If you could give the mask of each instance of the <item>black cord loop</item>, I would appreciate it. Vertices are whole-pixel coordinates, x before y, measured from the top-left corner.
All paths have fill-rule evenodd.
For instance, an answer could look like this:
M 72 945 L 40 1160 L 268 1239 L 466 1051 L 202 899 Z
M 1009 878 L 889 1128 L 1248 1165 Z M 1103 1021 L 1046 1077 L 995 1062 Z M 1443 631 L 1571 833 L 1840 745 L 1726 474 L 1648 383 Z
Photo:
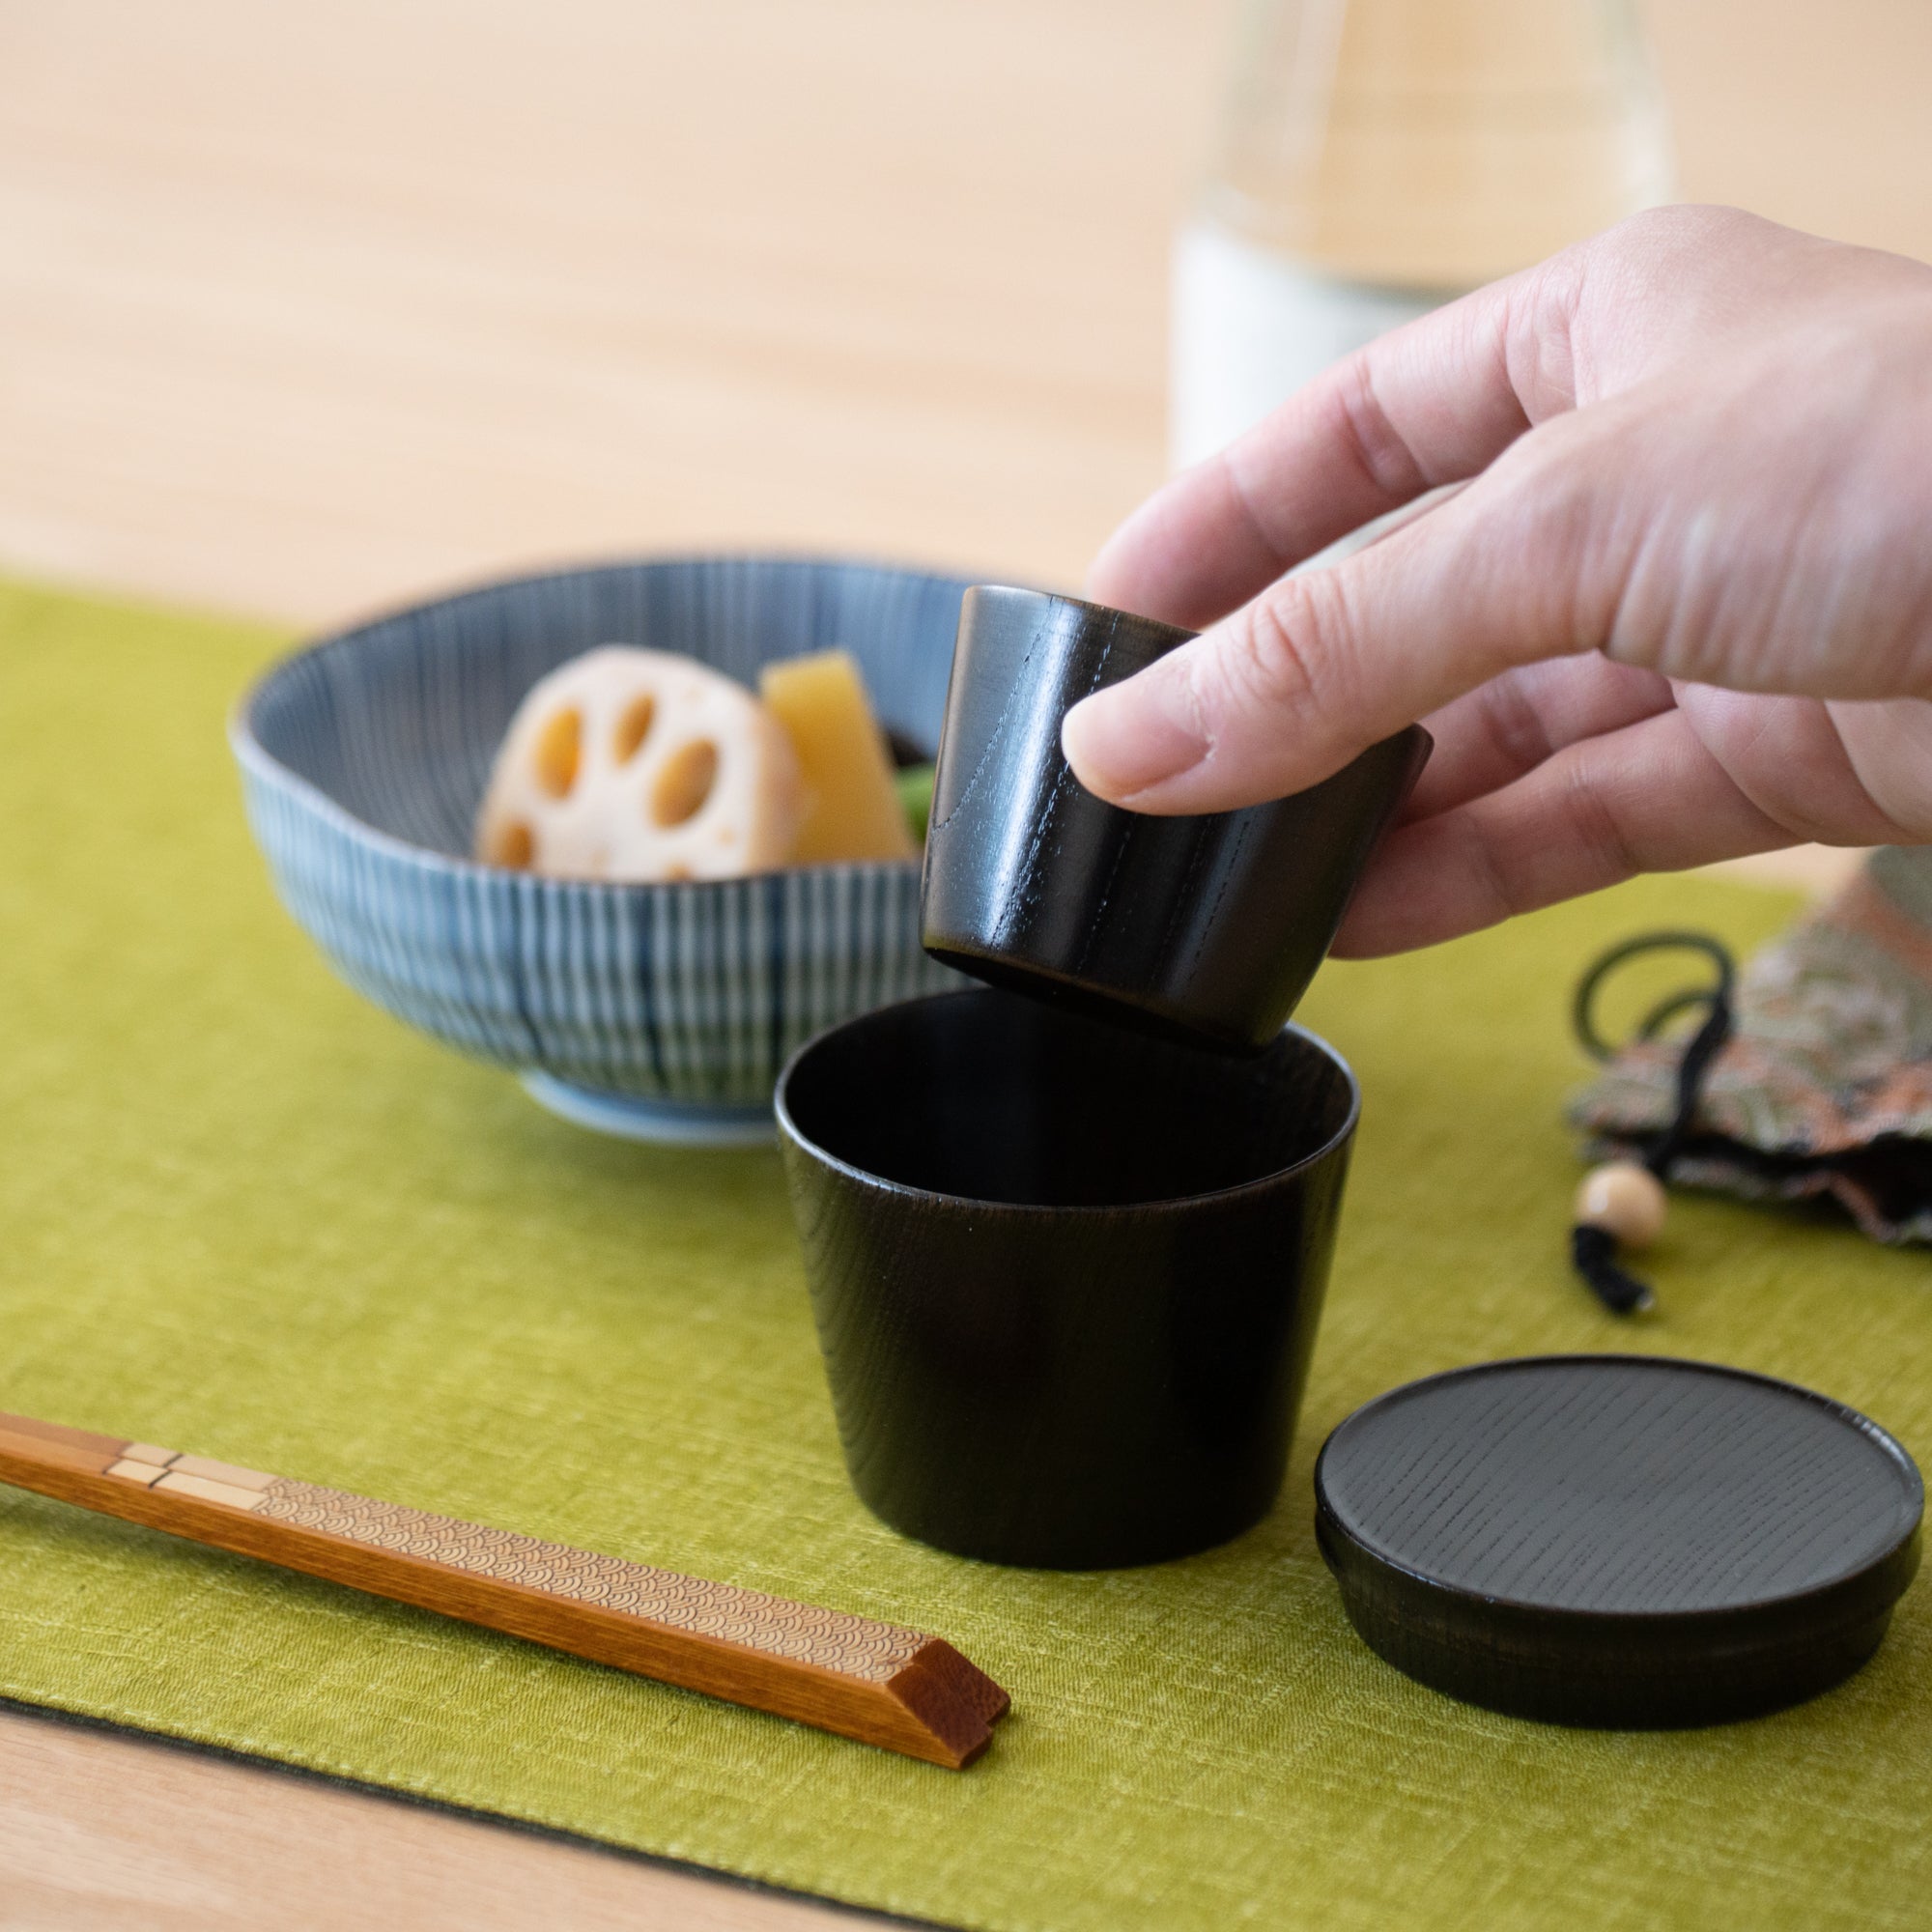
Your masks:
M 1595 1026 L 1595 1003 L 1605 979 L 1628 960 L 1652 952 L 1679 950 L 1700 952 L 1713 962 L 1717 975 L 1712 985 L 1683 989 L 1657 1004 L 1638 1026 L 1637 1038 L 1654 1040 L 1672 1018 L 1697 1007 L 1705 1008 L 1705 1018 L 1686 1041 L 1678 1063 L 1674 1110 L 1670 1121 L 1644 1147 L 1644 1166 L 1664 1182 L 1694 1128 L 1709 1069 L 1732 1034 L 1734 1022 L 1735 961 L 1729 950 L 1713 936 L 1690 931 L 1671 930 L 1636 936 L 1612 948 L 1599 957 L 1580 980 L 1573 1006 L 1573 1026 L 1583 1047 L 1601 1063 L 1614 1055 Z M 1650 1290 L 1616 1264 L 1614 1240 L 1602 1230 L 1580 1226 L 1573 1231 L 1573 1264 L 1607 1308 L 1621 1315 L 1651 1306 Z
M 1718 975 L 1710 988 L 1689 988 L 1674 994 L 1655 1008 L 1639 1028 L 1639 1037 L 1650 1038 L 1675 1014 L 1697 1003 L 1712 1003 L 1729 1011 L 1734 994 L 1735 963 L 1729 949 L 1711 935 L 1686 930 L 1666 930 L 1637 936 L 1610 948 L 1592 964 L 1579 982 L 1573 1003 L 1573 1028 L 1586 1051 L 1599 1062 L 1608 1062 L 1617 1050 L 1603 1040 L 1593 1021 L 1597 995 L 1609 975 L 1632 958 L 1657 951 L 1683 950 L 1700 952 L 1712 960 Z

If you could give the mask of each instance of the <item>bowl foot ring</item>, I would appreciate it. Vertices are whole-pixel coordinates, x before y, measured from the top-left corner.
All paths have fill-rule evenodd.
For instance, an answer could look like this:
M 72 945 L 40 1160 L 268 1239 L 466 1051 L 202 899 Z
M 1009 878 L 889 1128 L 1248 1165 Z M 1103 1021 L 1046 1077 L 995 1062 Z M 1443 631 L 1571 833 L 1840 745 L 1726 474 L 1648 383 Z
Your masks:
M 524 1090 L 548 1112 L 587 1130 L 642 1143 L 693 1147 L 743 1147 L 770 1145 L 776 1142 L 775 1121 L 769 1102 L 744 1105 L 649 1099 L 574 1084 L 539 1070 L 519 1075 Z

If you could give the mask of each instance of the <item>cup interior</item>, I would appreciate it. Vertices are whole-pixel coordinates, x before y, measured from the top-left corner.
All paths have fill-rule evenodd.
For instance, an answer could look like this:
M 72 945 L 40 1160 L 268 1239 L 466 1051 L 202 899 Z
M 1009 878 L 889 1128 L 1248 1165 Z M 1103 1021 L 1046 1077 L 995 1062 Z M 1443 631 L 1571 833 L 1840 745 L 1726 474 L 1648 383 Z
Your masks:
M 781 1119 L 798 1138 L 830 1159 L 897 1186 L 992 1204 L 1047 1208 L 1104 1208 L 1175 1200 L 1237 1188 L 1311 1160 L 1350 1131 L 1358 1105 L 1355 1082 L 1340 1057 L 1299 1029 L 1286 1029 L 1257 1057 L 1240 1059 L 1131 1033 L 1009 993 L 987 989 L 935 996 L 878 1010 L 823 1035 L 796 1057 L 778 1090 Z

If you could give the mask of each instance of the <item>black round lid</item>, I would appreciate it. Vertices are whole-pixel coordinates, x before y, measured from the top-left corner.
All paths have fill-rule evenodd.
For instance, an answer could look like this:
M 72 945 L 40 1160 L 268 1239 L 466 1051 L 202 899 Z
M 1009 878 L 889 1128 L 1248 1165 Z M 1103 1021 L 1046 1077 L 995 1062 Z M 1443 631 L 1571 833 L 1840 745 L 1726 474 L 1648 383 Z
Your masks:
M 1488 1707 L 1545 1720 L 1620 1727 L 1696 1724 L 1752 1716 L 1799 1701 L 1842 1681 L 1870 1657 L 1918 1565 L 1923 1489 L 1912 1458 L 1881 1428 L 1847 1406 L 1790 1383 L 1711 1364 L 1658 1356 L 1542 1356 L 1483 1364 L 1404 1385 L 1363 1406 L 1331 1433 L 1316 1467 L 1318 1539 L 1355 1629 L 1383 1659 L 1434 1688 Z

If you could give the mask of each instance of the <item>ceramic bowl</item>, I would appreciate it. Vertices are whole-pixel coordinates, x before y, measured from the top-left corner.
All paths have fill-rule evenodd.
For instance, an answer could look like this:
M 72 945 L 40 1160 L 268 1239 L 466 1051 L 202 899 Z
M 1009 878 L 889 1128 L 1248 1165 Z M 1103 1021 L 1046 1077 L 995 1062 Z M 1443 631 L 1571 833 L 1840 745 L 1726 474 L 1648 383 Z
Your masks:
M 1080 1569 L 1153 1562 L 1209 1548 L 1253 1525 L 1274 1505 L 1313 1350 L 1359 1104 L 1353 1076 L 1326 1044 L 1291 1026 L 1256 1057 L 1228 1056 L 1132 1033 L 1036 1000 L 984 987 L 908 1002 L 854 1019 L 806 1046 L 786 1069 L 777 1097 L 781 1145 L 824 1361 L 851 1480 L 862 1500 L 892 1527 L 945 1549 L 1008 1564 Z
M 1429 734 L 1414 725 L 1383 740 L 1314 788 L 1246 809 L 1210 815 L 1155 817 L 1118 809 L 1084 790 L 1060 753 L 1061 721 L 1079 698 L 1137 672 L 1194 634 L 1101 606 L 1022 588 L 976 586 L 965 599 L 940 749 L 925 867 L 923 932 L 927 951 L 975 977 L 1099 1013 L 1112 1021 L 1239 1052 L 1262 1052 L 1287 1020 L 1326 953 L 1362 869 L 1429 755 Z
M 764 663 L 841 644 L 857 656 L 882 723 L 903 742 L 936 745 L 964 582 L 940 576 L 837 560 L 715 554 L 627 562 L 502 582 L 410 608 L 326 639 L 272 668 L 244 698 L 230 728 L 251 825 L 284 904 L 348 982 L 384 1009 L 461 1052 L 518 1070 L 537 1099 L 582 1123 L 644 1139 L 726 1142 L 770 1137 L 772 1086 L 790 1053 L 811 1035 L 871 1008 L 957 981 L 921 952 L 917 863 L 845 864 L 722 881 L 645 885 L 541 878 L 473 863 L 471 822 L 498 744 L 524 693 L 560 662 L 611 640 L 685 652 L 751 684 Z

